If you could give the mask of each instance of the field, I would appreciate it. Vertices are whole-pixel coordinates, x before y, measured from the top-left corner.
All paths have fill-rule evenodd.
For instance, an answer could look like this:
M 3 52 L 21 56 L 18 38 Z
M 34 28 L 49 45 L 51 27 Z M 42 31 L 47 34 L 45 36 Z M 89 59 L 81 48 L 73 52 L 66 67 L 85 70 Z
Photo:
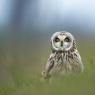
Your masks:
M 84 40 L 82 43 L 81 40 L 79 45 L 78 43 L 78 48 L 82 57 L 83 62 L 85 67 L 84 72 L 78 75 L 76 74 L 62 76 L 58 75 L 54 76 L 49 80 L 43 80 L 41 76 L 41 73 L 45 64 L 50 53 L 50 49 L 46 49 L 49 48 L 49 47 L 47 43 L 42 43 L 37 40 L 31 39 L 33 38 L 29 35 L 31 34 L 23 34 L 25 35 L 19 34 L 10 34 L 7 33 L 0 35 L 0 95 L 95 95 L 95 45 L 91 43 L 95 43 L 94 40 L 91 39 L 87 41 Z

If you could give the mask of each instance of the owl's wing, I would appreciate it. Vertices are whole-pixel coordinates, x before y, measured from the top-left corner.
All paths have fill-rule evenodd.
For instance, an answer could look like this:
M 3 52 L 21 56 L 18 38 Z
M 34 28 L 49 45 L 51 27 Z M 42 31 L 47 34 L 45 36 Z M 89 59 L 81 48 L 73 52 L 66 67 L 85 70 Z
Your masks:
M 42 72 L 43 77 L 46 78 L 50 75 L 50 72 L 54 66 L 54 54 L 51 54 L 49 58 L 48 59 L 47 64 L 46 64 L 44 72 Z
M 83 66 L 83 65 L 80 54 L 79 54 L 78 50 L 76 50 L 72 53 L 72 57 L 69 61 L 72 69 L 72 71 L 77 72 L 82 72 L 84 67 Z

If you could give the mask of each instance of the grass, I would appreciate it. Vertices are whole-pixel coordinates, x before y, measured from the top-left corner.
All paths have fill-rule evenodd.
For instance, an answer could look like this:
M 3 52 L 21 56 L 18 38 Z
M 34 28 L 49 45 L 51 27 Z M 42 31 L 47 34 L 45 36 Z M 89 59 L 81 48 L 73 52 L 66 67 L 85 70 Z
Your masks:
M 95 95 L 95 45 L 88 43 L 82 44 L 84 45 L 79 46 L 79 50 L 81 54 L 85 67 L 84 72 L 78 75 L 74 74 L 70 75 L 60 76 L 61 75 L 54 76 L 49 80 L 43 80 L 41 76 L 41 74 L 43 67 L 47 60 L 47 58 L 50 52 L 50 50 L 41 49 L 36 48 L 34 49 L 32 48 L 32 44 L 30 43 L 27 44 L 27 41 L 24 43 L 17 41 L 19 42 L 15 42 L 11 40 L 8 43 L 7 40 L 3 42 L 2 43 L 0 50 L 0 95 Z M 14 44 L 11 43 L 16 43 Z

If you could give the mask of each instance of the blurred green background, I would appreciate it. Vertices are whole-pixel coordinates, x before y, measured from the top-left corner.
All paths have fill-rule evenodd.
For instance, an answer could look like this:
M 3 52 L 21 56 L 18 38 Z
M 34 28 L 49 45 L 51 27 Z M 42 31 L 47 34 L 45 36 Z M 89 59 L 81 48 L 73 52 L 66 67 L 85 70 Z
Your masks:
M 95 1 L 83 0 L 85 1 L 79 0 L 46 0 L 0 0 L 0 95 L 95 95 L 95 41 L 95 11 Z M 42 71 L 47 61 L 48 56 L 51 52 L 50 45 L 50 38 L 53 33 L 57 31 L 64 31 L 64 30 L 72 33 L 76 39 L 78 49 L 82 58 L 82 59 L 84 66 L 84 72 L 80 74 L 64 75 L 65 76 L 60 75 L 56 75 L 52 76 L 50 80 L 43 80 L 41 74 Z
M 65 94 L 68 95 L 91 95 L 95 95 L 95 53 L 95 49 L 94 40 L 90 39 L 84 40 L 77 39 L 78 41 L 77 45 L 83 60 L 84 66 L 85 67 L 84 72 L 78 75 L 74 74 L 75 75 L 67 75 L 63 76 L 57 75 L 52 77 L 49 81 L 47 80 L 42 80 L 42 78 L 41 73 L 47 61 L 47 59 L 50 53 L 51 53 L 49 45 L 49 40 L 50 38 L 48 34 L 45 38 L 43 37 L 45 35 L 41 36 L 40 41 L 38 36 L 38 39 L 34 33 L 33 36 L 31 32 L 14 32 L 16 33 L 10 32 L 4 32 L 0 34 L 0 78 L 0 95 L 59 95 L 57 94 L 61 95 Z

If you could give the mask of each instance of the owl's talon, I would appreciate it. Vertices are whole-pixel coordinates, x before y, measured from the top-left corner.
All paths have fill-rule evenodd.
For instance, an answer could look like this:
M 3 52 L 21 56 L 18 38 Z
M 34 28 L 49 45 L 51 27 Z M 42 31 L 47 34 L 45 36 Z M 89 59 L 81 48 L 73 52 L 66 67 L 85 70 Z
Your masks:
M 42 76 L 44 79 L 48 79 L 50 77 L 49 73 L 48 75 L 45 71 L 42 72 Z

